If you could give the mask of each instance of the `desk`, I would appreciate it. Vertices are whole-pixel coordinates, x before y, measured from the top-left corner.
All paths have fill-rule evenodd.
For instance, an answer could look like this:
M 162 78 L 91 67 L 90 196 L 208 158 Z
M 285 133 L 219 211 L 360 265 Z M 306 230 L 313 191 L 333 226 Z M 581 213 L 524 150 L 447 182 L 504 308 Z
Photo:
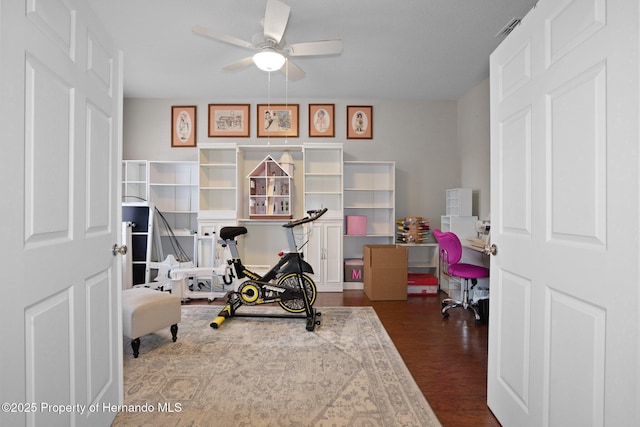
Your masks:
M 439 257 L 438 244 L 434 242 L 429 242 L 425 243 L 395 243 L 399 246 L 407 247 L 409 252 L 408 267 L 409 271 L 420 273 L 432 273 L 435 277 L 439 277 Z

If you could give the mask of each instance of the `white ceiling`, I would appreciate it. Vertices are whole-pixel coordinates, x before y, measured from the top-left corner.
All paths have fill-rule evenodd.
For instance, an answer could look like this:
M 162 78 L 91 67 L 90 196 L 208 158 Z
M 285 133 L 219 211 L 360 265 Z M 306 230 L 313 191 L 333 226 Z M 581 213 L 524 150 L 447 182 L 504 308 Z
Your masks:
M 272 73 L 270 86 L 267 73 L 252 66 L 235 72 L 222 71 L 223 66 L 253 54 L 250 50 L 195 35 L 190 28 L 197 24 L 249 41 L 254 34 L 262 31 L 261 20 L 264 15 L 266 0 L 87 0 L 124 53 L 124 97 L 161 98 L 206 98 L 212 101 L 268 97 L 278 98 L 331 99 L 350 98 L 373 99 L 426 99 L 455 100 L 489 75 L 489 55 L 504 38 L 494 36 L 514 17 L 522 18 L 535 4 L 535 0 L 284 0 L 292 9 L 284 37 L 289 43 L 342 38 L 344 50 L 340 56 L 294 58 L 296 63 L 307 72 L 302 80 L 286 82 L 282 73 Z

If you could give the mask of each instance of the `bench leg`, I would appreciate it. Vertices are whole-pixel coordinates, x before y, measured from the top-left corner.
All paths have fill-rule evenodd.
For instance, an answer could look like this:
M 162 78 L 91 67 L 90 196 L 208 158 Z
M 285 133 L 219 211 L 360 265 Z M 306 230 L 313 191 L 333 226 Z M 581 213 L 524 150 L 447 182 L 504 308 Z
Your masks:
M 177 339 L 178 325 L 176 324 L 172 324 L 174 325 L 171 325 L 170 330 L 172 335 L 172 339 L 174 343 Z
M 140 338 L 135 338 L 137 339 L 132 340 L 131 344 L 133 351 L 134 358 L 137 358 L 139 354 L 140 342 Z

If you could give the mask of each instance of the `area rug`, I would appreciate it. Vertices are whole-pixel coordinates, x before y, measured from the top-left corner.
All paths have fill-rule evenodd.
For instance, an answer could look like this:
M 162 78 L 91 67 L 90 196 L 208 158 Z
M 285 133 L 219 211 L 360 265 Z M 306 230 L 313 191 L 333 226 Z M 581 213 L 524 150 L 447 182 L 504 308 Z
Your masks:
M 369 307 L 327 307 L 319 309 L 323 323 L 312 332 L 306 331 L 304 319 L 291 319 L 248 317 L 228 319 L 215 331 L 209 325 L 221 307 L 203 306 L 183 306 L 177 341 L 172 343 L 169 329 L 142 337 L 139 358 L 134 359 L 128 339 L 124 343 L 124 404 L 114 421 L 113 426 L 275 426 L 440 426 L 439 422 L 411 375 L 373 309 Z M 243 307 L 239 312 L 248 309 L 285 312 L 277 307 Z

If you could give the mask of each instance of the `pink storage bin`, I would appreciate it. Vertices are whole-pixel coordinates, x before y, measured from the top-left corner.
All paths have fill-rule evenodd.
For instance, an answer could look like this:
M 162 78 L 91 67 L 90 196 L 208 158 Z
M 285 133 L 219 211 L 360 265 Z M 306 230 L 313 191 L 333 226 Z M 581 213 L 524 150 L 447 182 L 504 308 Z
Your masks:
M 367 223 L 367 217 L 363 215 L 346 215 L 346 235 L 366 235 Z

